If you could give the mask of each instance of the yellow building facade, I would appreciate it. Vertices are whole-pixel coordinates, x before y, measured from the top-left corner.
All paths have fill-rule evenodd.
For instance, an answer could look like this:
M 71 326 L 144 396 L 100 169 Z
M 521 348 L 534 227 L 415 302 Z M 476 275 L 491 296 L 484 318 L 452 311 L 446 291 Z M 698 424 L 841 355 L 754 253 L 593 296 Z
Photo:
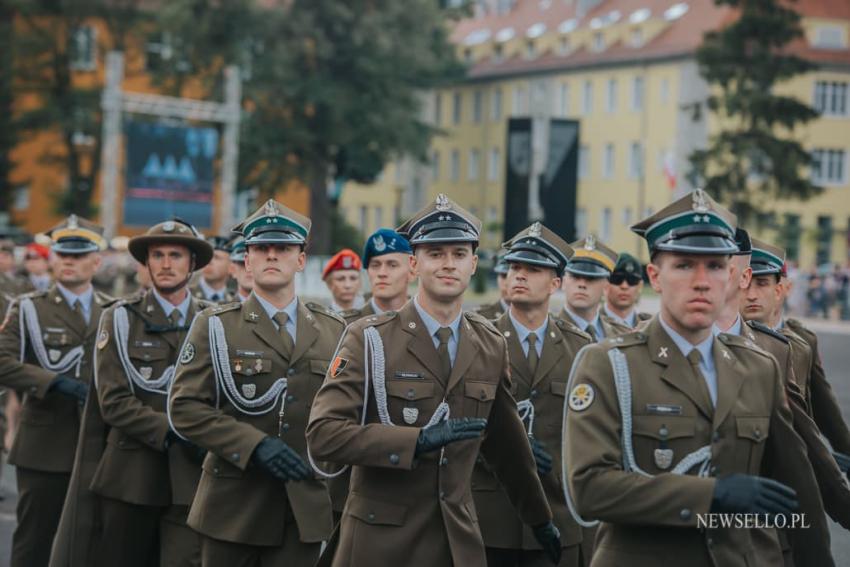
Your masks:
M 705 146 L 717 126 L 705 109 L 695 117 L 692 104 L 706 99 L 709 90 L 697 69 L 694 52 L 704 32 L 727 21 L 731 14 L 707 1 L 694 2 L 609 0 L 600 2 L 520 0 L 488 11 L 479 9 L 475 16 L 457 24 L 453 37 L 469 68 L 464 82 L 424 95 L 423 114 L 442 132 L 432 140 L 430 164 L 400 163 L 390 165 L 374 186 L 345 187 L 340 203 L 348 221 L 367 234 L 379 226 L 375 218 L 392 219 L 389 207 L 408 215 L 442 191 L 476 214 L 484 223 L 482 247 L 495 251 L 503 239 L 505 189 L 507 126 L 510 117 L 566 118 L 580 121 L 580 141 L 577 203 L 574 212 L 577 238 L 591 232 L 618 250 L 646 256 L 645 247 L 628 226 L 692 188 L 687 179 L 690 152 Z M 845 264 L 850 253 L 850 46 L 850 11 L 836 1 L 835 14 L 807 16 L 808 2 L 802 0 L 795 5 L 803 14 L 807 42 L 803 54 L 819 62 L 820 69 L 780 87 L 822 111 L 822 117 L 794 133 L 821 163 L 814 179 L 825 188 L 822 194 L 806 202 L 767 203 L 762 216 L 769 222 L 753 232 L 787 246 L 791 257 L 805 267 L 828 261 Z

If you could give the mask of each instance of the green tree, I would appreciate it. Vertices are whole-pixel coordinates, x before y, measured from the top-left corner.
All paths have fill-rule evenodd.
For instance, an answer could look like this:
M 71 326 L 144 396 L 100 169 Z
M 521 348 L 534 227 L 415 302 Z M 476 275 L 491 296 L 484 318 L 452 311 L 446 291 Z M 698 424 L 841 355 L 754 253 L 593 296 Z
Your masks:
M 729 25 L 706 34 L 696 56 L 700 71 L 713 92 L 705 102 L 718 121 L 719 131 L 713 135 L 707 148 L 693 152 L 690 158 L 693 177 L 710 193 L 730 206 L 739 217 L 748 219 L 769 200 L 808 199 L 821 190 L 808 179 L 810 155 L 795 137 L 798 127 L 817 117 L 816 111 L 798 99 L 777 93 L 776 87 L 798 75 L 813 70 L 813 64 L 793 54 L 789 49 L 790 44 L 802 37 L 799 14 L 787 2 L 778 0 L 715 0 L 716 5 L 734 8 L 737 16 Z
M 123 49 L 126 38 L 141 16 L 134 0 L 66 0 L 54 2 L 34 2 L 26 0 L 7 0 L 6 4 L 15 13 L 13 43 L 13 95 L 29 102 L 13 117 L 10 132 L 22 140 L 35 135 L 51 132 L 58 135 L 61 143 L 45 145 L 38 161 L 42 167 L 54 168 L 64 174 L 67 185 L 53 188 L 58 212 L 92 216 L 94 210 L 92 199 L 100 166 L 101 136 L 100 85 L 77 80 L 80 75 L 94 73 L 98 59 L 108 49 Z M 105 24 L 106 34 L 99 34 L 92 25 L 99 22 Z
M 14 128 L 12 122 L 12 105 L 13 101 L 12 80 L 12 45 L 14 12 L 10 2 L 6 0 L 0 0 L 0 213 L 5 213 L 10 211 L 13 189 L 11 179 L 12 165 L 11 152 L 16 145 Z

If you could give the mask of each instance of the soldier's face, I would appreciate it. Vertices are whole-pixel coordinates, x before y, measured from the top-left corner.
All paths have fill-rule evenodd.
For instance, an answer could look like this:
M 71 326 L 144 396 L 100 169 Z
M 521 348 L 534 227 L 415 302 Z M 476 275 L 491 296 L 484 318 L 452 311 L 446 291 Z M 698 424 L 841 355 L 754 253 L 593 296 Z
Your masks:
M 192 267 L 192 259 L 190 250 L 186 246 L 170 244 L 150 245 L 148 250 L 147 265 L 153 286 L 160 290 L 176 290 L 187 280 Z
M 229 273 L 230 263 L 229 253 L 221 250 L 215 250 L 211 261 L 203 268 L 202 273 L 207 282 L 221 283 L 225 282 Z
M 564 277 L 564 283 L 565 299 L 567 306 L 574 310 L 584 310 L 592 307 L 598 305 L 609 284 L 606 278 L 589 278 L 572 274 L 567 272 Z
M 24 266 L 27 273 L 31 275 L 40 276 L 46 274 L 48 271 L 49 265 L 47 260 L 41 256 L 33 252 L 27 252 L 24 261 Z
M 740 308 L 745 320 L 755 319 L 766 324 L 771 324 L 774 313 L 778 310 L 782 297 L 780 286 L 775 275 L 760 275 L 753 277 L 743 297 Z
M 51 256 L 51 266 L 54 276 L 59 283 L 66 287 L 73 287 L 82 285 L 90 282 L 101 263 L 101 255 L 97 253 L 79 254 L 67 254 L 53 253 Z
M 378 299 L 389 300 L 404 296 L 406 296 L 409 284 L 413 281 L 412 256 L 404 253 L 392 253 L 370 258 L 367 271 L 373 296 Z
M 606 298 L 609 303 L 617 309 L 625 311 L 629 309 L 636 304 L 642 290 L 643 282 L 639 281 L 633 285 L 629 283 L 627 279 L 623 279 L 619 284 L 609 283 L 606 292 Z
M 230 263 L 230 271 L 231 275 L 236 281 L 240 291 L 244 294 L 251 291 L 253 287 L 253 281 L 252 274 L 245 268 L 245 264 L 242 262 L 237 262 L 235 261 Z
M 497 274 L 497 283 L 501 299 L 505 301 L 510 301 L 509 296 L 509 287 L 508 276 L 505 274 Z
M 274 292 L 293 285 L 295 274 L 303 270 L 306 260 L 306 255 L 298 244 L 257 244 L 248 246 L 245 261 L 246 269 L 251 273 L 255 287 L 264 291 Z
M 416 246 L 414 258 L 414 273 L 419 278 L 421 290 L 437 301 L 450 302 L 462 295 L 468 286 L 471 278 L 477 267 L 478 256 L 473 253 L 472 244 L 448 244 L 424 244 Z
M 325 280 L 326 284 L 332 295 L 337 303 L 347 305 L 353 302 L 361 287 L 361 279 L 360 270 L 337 270 L 330 273 Z
M 664 252 L 660 252 L 646 269 L 653 289 L 661 295 L 661 311 L 666 315 L 665 320 L 680 329 L 688 331 L 700 331 L 710 328 L 725 304 L 726 291 L 731 279 L 731 270 L 729 257 L 720 255 L 692 255 Z
M 511 305 L 524 306 L 537 306 L 548 303 L 551 295 L 561 287 L 561 278 L 557 277 L 553 269 L 527 264 L 511 262 L 507 276 L 508 297 Z

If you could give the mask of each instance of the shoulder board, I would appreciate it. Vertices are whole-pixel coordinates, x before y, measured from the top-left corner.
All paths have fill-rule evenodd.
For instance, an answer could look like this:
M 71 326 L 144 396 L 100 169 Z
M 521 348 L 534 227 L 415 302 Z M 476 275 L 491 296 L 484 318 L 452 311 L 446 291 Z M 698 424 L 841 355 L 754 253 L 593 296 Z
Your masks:
M 777 331 L 758 321 L 754 320 L 749 320 L 751 321 L 747 321 L 747 325 L 753 329 L 763 333 L 771 336 L 778 340 L 779 340 L 786 344 L 790 343 L 789 338 Z
M 552 318 L 556 326 L 563 332 L 568 332 L 576 335 L 588 341 L 593 342 L 591 336 L 587 333 L 578 328 L 577 326 L 569 322 L 559 318 L 552 316 Z
M 312 312 L 324 315 L 337 321 L 344 325 L 346 324 L 344 319 L 337 313 L 318 303 L 312 302 L 305 302 L 305 307 L 312 311 Z
M 606 338 L 598 343 L 607 348 L 620 348 L 645 344 L 648 340 L 648 335 L 641 331 L 630 331 L 630 332 L 615 336 Z
M 652 319 L 653 315 L 649 313 L 642 312 L 638 312 L 637 315 L 637 319 L 640 321 L 647 321 L 651 319 Z
M 99 291 L 95 291 L 95 295 L 98 300 L 99 305 L 103 308 L 108 307 L 116 303 L 119 299 Z
M 122 304 L 133 304 L 142 301 L 144 296 L 144 292 L 138 291 L 134 293 L 123 297 L 118 299 L 116 303 L 120 302 Z
M 730 347 L 742 348 L 747 349 L 765 356 L 770 356 L 770 354 L 765 351 L 751 340 L 746 337 L 724 333 L 721 333 L 716 336 L 722 343 Z
M 386 323 L 396 318 L 398 312 L 394 311 L 388 311 L 381 314 L 376 314 L 370 315 L 357 319 L 350 324 L 350 326 L 359 325 L 363 328 L 371 326 L 378 326 Z
M 210 308 L 216 306 L 216 302 L 211 301 L 204 299 L 195 298 L 198 307 L 198 311 Z M 230 303 L 225 303 L 221 305 L 227 305 Z
M 361 311 L 359 308 L 354 308 L 350 309 L 344 310 L 337 314 L 345 319 L 355 317 L 359 315 Z
M 786 325 L 808 343 L 813 343 L 817 341 L 817 335 L 798 320 L 793 318 L 786 319 Z
M 21 294 L 17 296 L 17 300 L 19 301 L 26 298 L 30 299 L 34 299 L 47 296 L 48 292 L 46 291 L 37 291 L 37 290 Z
M 239 310 L 242 306 L 242 302 L 237 302 L 218 304 L 213 302 L 205 301 L 203 303 L 206 305 L 205 310 L 212 314 L 217 314 L 225 312 Z
M 478 324 L 482 326 L 486 329 L 495 334 L 501 336 L 501 334 L 490 319 L 479 313 L 471 311 L 465 311 L 463 314 L 466 319 L 470 322 Z

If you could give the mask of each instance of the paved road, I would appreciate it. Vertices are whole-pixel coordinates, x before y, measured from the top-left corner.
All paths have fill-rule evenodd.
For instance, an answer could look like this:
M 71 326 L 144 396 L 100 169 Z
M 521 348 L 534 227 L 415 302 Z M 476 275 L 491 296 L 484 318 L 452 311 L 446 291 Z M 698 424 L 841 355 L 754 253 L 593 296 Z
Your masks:
M 850 349 L 846 348 L 850 340 L 850 329 L 840 329 L 844 332 L 836 332 L 837 328 L 826 327 L 818 332 L 825 367 L 835 390 L 845 417 L 850 421 L 850 358 Z M 14 483 L 14 471 L 5 465 L 0 488 L 5 498 L 0 504 L 0 567 L 7 567 L 11 544 L 11 538 L 15 523 L 14 508 L 15 504 Z M 836 565 L 841 566 L 850 565 L 850 534 L 833 523 L 832 528 L 833 552 Z

